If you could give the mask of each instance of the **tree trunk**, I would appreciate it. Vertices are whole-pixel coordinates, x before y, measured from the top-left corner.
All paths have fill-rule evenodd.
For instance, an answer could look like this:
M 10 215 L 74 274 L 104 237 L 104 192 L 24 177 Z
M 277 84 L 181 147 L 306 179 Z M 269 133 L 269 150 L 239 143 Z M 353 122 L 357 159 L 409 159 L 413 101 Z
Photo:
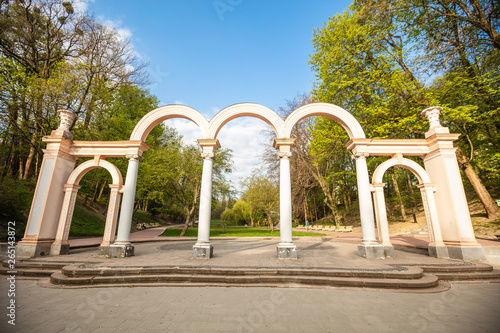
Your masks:
M 272 233 L 274 230 L 274 226 L 272 220 L 271 214 L 269 211 L 267 215 L 268 217 L 269 229 Z
M 402 199 L 401 195 L 397 181 L 394 170 L 392 169 L 390 170 L 389 170 L 396 194 L 400 208 L 402 219 L 403 217 L 403 221 L 406 221 L 406 214 Z
M 250 207 L 250 218 L 251 222 L 250 227 L 254 227 L 253 211 L 251 204 Z
M 38 136 L 38 127 L 35 122 L 35 131 L 31 138 L 31 142 L 29 154 L 25 164 L 24 173 L 22 180 L 27 180 L 29 176 L 29 172 L 30 172 L 32 162 L 36 152 L 36 140 Z
M 97 199 L 97 201 L 100 201 L 101 198 L 106 185 L 107 185 L 108 181 L 105 181 L 102 186 L 100 190 L 99 195 Z
M 457 159 L 462 169 L 473 187 L 483 206 L 487 214 L 489 219 L 493 219 L 500 218 L 500 208 L 495 202 L 485 187 L 483 183 L 472 166 L 467 158 L 463 153 L 460 148 L 457 148 Z

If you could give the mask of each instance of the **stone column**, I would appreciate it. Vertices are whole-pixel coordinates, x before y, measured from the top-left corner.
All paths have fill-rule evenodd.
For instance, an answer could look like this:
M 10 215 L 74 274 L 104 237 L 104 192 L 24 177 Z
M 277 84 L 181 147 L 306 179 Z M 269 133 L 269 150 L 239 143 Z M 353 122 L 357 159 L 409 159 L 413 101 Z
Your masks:
M 394 248 L 390 240 L 389 229 L 387 217 L 385 200 L 384 189 L 385 183 L 377 183 L 373 184 L 371 189 L 373 194 L 375 211 L 379 237 L 379 241 L 381 241 L 384 249 L 384 257 L 394 257 Z
M 434 196 L 435 189 L 434 184 L 420 184 L 416 186 L 420 189 L 425 213 L 427 226 L 429 231 L 430 242 L 428 246 L 429 255 L 434 257 L 443 258 L 447 258 L 449 257 L 447 248 L 443 241 L 438 218 L 437 208 Z
M 58 110 L 61 121 L 59 127 L 49 135 L 42 139 L 47 145 L 44 154 L 42 164 L 35 191 L 24 237 L 18 244 L 16 248 L 16 255 L 20 258 L 42 256 L 47 255 L 51 252 L 51 248 L 56 236 L 65 194 L 64 187 L 71 173 L 74 169 L 76 158 L 71 154 L 71 150 L 73 135 L 68 131 L 71 125 L 77 117 L 75 113 L 65 110 Z
M 121 196 L 120 190 L 122 189 L 122 185 L 111 184 L 109 186 L 111 190 L 109 198 L 108 209 L 106 217 L 106 221 L 104 233 L 102 242 L 99 248 L 99 253 L 102 255 L 110 255 L 109 251 L 110 245 L 114 242 L 115 238 L 116 229 L 118 214 L 118 210 L 120 202 Z
M 125 184 L 123 190 L 123 196 L 118 227 L 117 239 L 114 243 L 110 245 L 108 257 L 126 257 L 134 255 L 134 247 L 130 241 L 130 235 L 135 199 L 139 162 L 142 161 L 142 157 L 138 154 L 127 154 L 126 156 L 129 160 Z
M 51 245 L 50 254 L 53 255 L 60 255 L 69 253 L 69 245 L 68 241 L 70 228 L 74 210 L 74 206 L 76 201 L 78 191 L 81 187 L 78 185 L 64 185 L 64 197 L 63 204 L 59 220 L 57 232 L 55 240 Z
M 475 238 L 459 167 L 457 161 L 453 142 L 458 139 L 459 134 L 450 134 L 448 128 L 442 127 L 439 121 L 439 114 L 442 108 L 438 106 L 433 106 L 422 111 L 423 115 L 428 118 L 430 126 L 429 131 L 425 135 L 430 151 L 424 158 L 425 168 L 436 190 L 434 197 L 437 209 L 437 214 L 444 243 L 447 247 L 449 257 L 466 260 L 485 260 L 486 258 L 484 250 Z
M 214 153 L 216 149 L 220 147 L 219 141 L 215 139 L 200 139 L 198 141 L 203 151 L 201 155 L 203 159 L 203 169 L 201 187 L 198 226 L 198 239 L 196 243 L 193 247 L 192 254 L 193 258 L 200 259 L 210 259 L 213 255 L 213 247 L 210 243 L 210 229 L 211 215 L 212 193 L 212 177 Z
M 384 250 L 382 245 L 378 243 L 376 239 L 374 215 L 370 191 L 370 185 L 366 158 L 369 153 L 353 151 L 356 164 L 357 183 L 362 231 L 363 241 L 358 246 L 358 254 L 363 257 L 370 259 L 375 259 L 384 258 Z
M 296 246 L 293 242 L 292 235 L 292 215 L 290 167 L 291 148 L 295 139 L 275 139 L 274 146 L 279 151 L 278 155 L 280 160 L 280 242 L 277 247 L 277 254 L 279 259 L 297 259 L 297 253 Z

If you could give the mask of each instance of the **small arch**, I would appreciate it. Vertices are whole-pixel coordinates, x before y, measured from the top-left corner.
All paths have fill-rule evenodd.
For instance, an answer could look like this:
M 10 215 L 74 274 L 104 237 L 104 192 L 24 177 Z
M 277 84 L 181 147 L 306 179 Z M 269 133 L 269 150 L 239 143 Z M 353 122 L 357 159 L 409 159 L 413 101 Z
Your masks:
M 381 183 L 383 182 L 383 176 L 387 170 L 391 167 L 396 166 L 401 166 L 408 169 L 414 173 L 418 180 L 420 184 L 427 183 L 431 183 L 430 177 L 424 168 L 423 168 L 417 163 L 413 161 L 403 157 L 400 161 L 398 158 L 391 158 L 378 166 L 375 171 L 372 178 L 372 184 Z
M 247 116 L 254 117 L 263 120 L 271 126 L 275 132 L 278 138 L 284 138 L 284 122 L 281 117 L 272 110 L 262 105 L 254 103 L 240 103 L 229 106 L 218 112 L 210 122 L 209 129 L 209 139 L 216 139 L 218 133 L 225 124 L 234 119 Z
M 173 118 L 183 118 L 194 122 L 202 131 L 203 138 L 209 138 L 208 133 L 209 123 L 205 117 L 198 111 L 190 107 L 183 105 L 173 104 L 160 107 L 149 112 L 137 123 L 130 137 L 130 141 L 143 141 L 145 142 L 148 135 L 153 128 L 162 121 Z
M 101 159 L 97 161 L 95 160 L 90 160 L 83 163 L 78 166 L 70 175 L 67 182 L 68 185 L 78 185 L 80 180 L 82 179 L 85 174 L 91 170 L 101 167 L 109 171 L 112 177 L 113 183 L 115 185 L 123 185 L 123 179 L 120 170 L 113 164 L 107 161 Z
M 361 126 L 351 113 L 338 106 L 327 103 L 312 103 L 300 107 L 293 111 L 285 120 L 285 130 L 284 134 L 288 139 L 291 135 L 292 130 L 296 123 L 307 117 L 314 116 L 323 116 L 331 118 L 338 122 L 348 133 L 348 134 L 351 139 L 356 138 L 365 138 L 365 134 Z

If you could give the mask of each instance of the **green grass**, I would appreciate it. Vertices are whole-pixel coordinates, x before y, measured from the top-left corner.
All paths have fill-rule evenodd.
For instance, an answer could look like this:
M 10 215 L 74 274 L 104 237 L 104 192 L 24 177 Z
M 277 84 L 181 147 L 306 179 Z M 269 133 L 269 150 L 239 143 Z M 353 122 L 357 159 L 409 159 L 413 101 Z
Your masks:
M 225 232 L 222 232 L 221 228 L 211 228 L 210 233 L 210 237 L 279 237 L 280 235 L 279 229 L 272 232 L 269 231 L 267 227 L 254 227 L 256 228 L 231 226 L 227 227 Z M 160 236 L 173 237 L 178 237 L 183 229 L 180 228 L 167 228 Z M 326 234 L 298 231 L 293 231 L 292 235 L 297 237 L 308 236 L 325 236 Z M 188 229 L 184 237 L 197 237 L 198 230 L 196 229 Z
M 93 211 L 84 208 L 78 204 L 76 204 L 74 210 L 70 231 L 70 237 L 83 236 L 103 236 L 104 232 L 105 223 L 105 219 L 100 215 Z

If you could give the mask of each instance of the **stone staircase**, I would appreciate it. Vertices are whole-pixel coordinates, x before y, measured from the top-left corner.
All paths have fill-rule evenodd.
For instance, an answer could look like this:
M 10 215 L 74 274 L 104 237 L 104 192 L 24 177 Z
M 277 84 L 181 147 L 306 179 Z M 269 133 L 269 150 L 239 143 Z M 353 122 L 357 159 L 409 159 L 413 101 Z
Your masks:
M 17 260 L 14 269 L 9 268 L 8 260 L 4 260 L 0 269 L 0 275 L 8 275 L 13 274 L 8 272 L 16 271 L 16 277 L 31 278 L 45 278 L 49 277 L 54 273 L 60 271 L 68 263 L 55 263 L 43 262 L 45 263 L 37 262 L 21 261 Z
M 470 263 L 443 265 L 394 265 L 389 269 L 349 269 L 301 268 L 249 267 L 222 267 L 168 266 L 140 267 L 101 267 L 91 263 L 72 264 L 60 262 L 33 262 L 28 260 L 16 263 L 16 277 L 26 278 L 49 279 L 52 286 L 79 288 L 113 286 L 159 286 L 163 285 L 174 286 L 267 286 L 312 287 L 316 286 L 329 287 L 352 287 L 398 289 L 415 290 L 430 290 L 438 288 L 440 281 L 493 281 L 500 282 L 500 270 L 494 270 L 492 266 L 480 263 Z M 7 261 L 4 261 L 0 273 L 6 275 L 9 270 L 7 266 Z

